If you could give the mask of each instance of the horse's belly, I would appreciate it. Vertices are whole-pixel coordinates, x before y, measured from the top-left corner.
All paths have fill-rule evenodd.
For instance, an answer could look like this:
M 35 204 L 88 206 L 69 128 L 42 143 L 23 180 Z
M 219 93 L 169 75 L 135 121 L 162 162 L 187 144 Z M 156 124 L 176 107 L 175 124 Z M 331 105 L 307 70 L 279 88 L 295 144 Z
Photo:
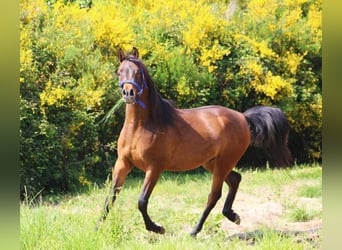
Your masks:
M 201 166 L 216 156 L 216 153 L 213 149 L 213 147 L 204 147 L 204 145 L 196 147 L 189 145 L 185 148 L 181 147 L 176 150 L 169 150 L 171 149 L 166 147 L 152 148 L 146 148 L 140 147 L 139 150 L 131 150 L 130 158 L 133 165 L 141 170 L 145 171 L 149 168 L 156 168 L 169 171 L 181 171 L 193 169 Z
M 173 155 L 170 161 L 169 161 L 168 165 L 165 166 L 165 169 L 171 171 L 175 171 L 190 170 L 199 167 L 216 157 L 216 153 L 214 150 L 210 149 L 206 149 L 200 150 L 198 148 L 195 150 L 185 150 L 184 152 Z

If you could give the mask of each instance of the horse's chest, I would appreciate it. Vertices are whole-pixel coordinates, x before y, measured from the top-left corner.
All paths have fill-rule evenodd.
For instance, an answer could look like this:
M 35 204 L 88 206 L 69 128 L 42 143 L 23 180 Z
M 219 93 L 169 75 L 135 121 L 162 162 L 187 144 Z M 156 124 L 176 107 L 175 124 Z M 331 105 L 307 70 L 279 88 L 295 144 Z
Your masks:
M 131 161 L 134 166 L 144 169 L 150 164 L 151 159 L 155 159 L 159 157 L 160 153 L 158 151 L 158 142 L 156 135 L 152 133 L 148 132 L 143 133 L 141 132 L 136 134 L 126 135 L 124 134 L 120 136 L 121 142 L 121 146 L 118 154 L 124 154 L 120 156 L 127 157 Z
M 132 161 L 136 161 L 144 159 L 146 156 L 145 157 L 147 146 L 148 148 L 147 144 L 143 143 L 143 141 L 139 140 L 138 141 L 132 142 L 127 148 L 127 153 L 129 154 Z

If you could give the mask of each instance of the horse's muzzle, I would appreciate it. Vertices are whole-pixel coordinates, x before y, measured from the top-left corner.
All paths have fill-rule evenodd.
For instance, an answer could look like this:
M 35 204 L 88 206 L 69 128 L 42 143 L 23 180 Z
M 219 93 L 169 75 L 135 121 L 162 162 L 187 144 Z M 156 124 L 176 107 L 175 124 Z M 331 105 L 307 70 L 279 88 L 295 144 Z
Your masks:
M 121 93 L 123 98 L 125 102 L 129 104 L 133 104 L 136 103 L 136 95 L 133 89 L 134 88 L 129 88 L 131 89 L 122 89 Z

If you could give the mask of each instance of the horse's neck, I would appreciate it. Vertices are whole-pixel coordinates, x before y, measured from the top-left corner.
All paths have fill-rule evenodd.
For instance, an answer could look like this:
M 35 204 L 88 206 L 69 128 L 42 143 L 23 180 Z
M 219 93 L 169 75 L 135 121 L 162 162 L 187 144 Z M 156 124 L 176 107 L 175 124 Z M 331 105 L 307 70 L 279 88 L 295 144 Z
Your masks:
M 125 123 L 123 124 L 128 125 L 135 127 L 141 126 L 145 125 L 148 121 L 149 117 L 149 112 L 148 108 L 144 109 L 137 104 L 126 104 Z

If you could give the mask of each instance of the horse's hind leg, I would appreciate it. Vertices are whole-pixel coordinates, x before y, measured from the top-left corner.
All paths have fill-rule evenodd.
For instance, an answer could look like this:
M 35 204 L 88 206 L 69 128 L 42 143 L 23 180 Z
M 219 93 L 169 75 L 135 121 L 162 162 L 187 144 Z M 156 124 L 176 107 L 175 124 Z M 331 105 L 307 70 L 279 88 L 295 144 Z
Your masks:
M 221 175 L 217 174 L 214 173 L 213 177 L 213 181 L 212 185 L 211 192 L 208 197 L 208 200 L 207 205 L 199 221 L 194 228 L 191 233 L 191 236 L 196 236 L 201 230 L 205 221 L 208 216 L 210 212 L 214 207 L 219 199 L 220 199 L 222 192 L 223 179 L 222 179 Z
M 222 213 L 225 216 L 231 221 L 239 225 L 240 223 L 240 219 L 239 215 L 234 212 L 232 208 L 232 205 L 234 201 L 241 179 L 241 175 L 235 171 L 231 171 L 225 181 L 228 185 L 229 186 L 229 190 L 224 206 Z

